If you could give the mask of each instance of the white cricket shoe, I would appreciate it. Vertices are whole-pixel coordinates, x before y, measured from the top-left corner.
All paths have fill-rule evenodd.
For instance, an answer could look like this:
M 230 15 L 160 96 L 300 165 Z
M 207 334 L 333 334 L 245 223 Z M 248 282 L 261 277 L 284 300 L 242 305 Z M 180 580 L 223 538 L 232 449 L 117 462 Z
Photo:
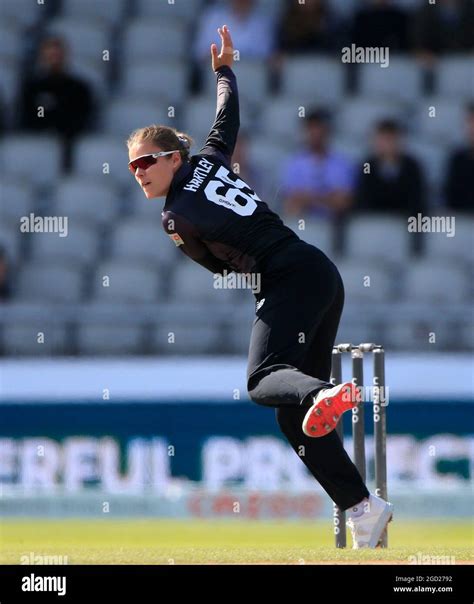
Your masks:
M 377 496 L 370 494 L 370 497 L 362 502 L 357 506 L 346 511 L 350 517 L 346 524 L 351 530 L 353 542 L 353 549 L 370 548 L 374 548 L 378 546 L 384 531 L 393 515 L 393 505 L 389 503 Z M 358 515 L 353 515 L 358 508 L 363 510 L 362 514 Z

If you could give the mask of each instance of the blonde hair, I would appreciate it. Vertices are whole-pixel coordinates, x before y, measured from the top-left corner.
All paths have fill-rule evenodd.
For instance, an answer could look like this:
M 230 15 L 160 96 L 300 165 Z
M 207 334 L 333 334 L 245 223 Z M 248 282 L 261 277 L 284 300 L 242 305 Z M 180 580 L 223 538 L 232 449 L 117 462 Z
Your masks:
M 190 154 L 190 148 L 194 141 L 189 135 L 178 131 L 174 128 L 161 125 L 152 124 L 143 128 L 137 129 L 131 133 L 126 142 L 128 149 L 135 145 L 144 141 L 150 141 L 165 151 L 179 150 L 183 161 L 188 161 Z

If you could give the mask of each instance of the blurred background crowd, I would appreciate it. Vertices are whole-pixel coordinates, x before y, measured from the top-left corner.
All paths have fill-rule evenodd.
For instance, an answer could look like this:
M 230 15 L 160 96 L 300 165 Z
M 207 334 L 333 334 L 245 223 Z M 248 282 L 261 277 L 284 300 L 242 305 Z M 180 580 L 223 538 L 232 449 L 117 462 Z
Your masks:
M 338 338 L 342 341 L 382 341 L 388 348 L 406 350 L 472 350 L 474 321 L 472 307 L 474 175 L 474 2 L 463 0 L 307 0 L 63 0 L 0 0 L 1 203 L 0 208 L 0 300 L 2 304 L 0 350 L 3 355 L 84 354 L 245 354 L 254 309 L 249 291 L 214 290 L 212 277 L 185 259 L 162 232 L 160 217 L 163 200 L 146 200 L 128 171 L 125 138 L 133 129 L 153 123 L 169 124 L 193 136 L 197 153 L 213 121 L 216 101 L 216 78 L 210 67 L 210 44 L 217 41 L 217 26 L 228 24 L 238 55 L 234 70 L 238 79 L 241 110 L 241 130 L 233 161 L 242 178 L 304 239 L 320 247 L 337 261 L 346 284 L 346 309 Z M 417 214 L 456 217 L 454 237 L 444 233 L 409 233 L 406 219 Z M 19 220 L 32 213 L 36 216 L 68 216 L 68 233 L 20 233 Z M 343 47 L 388 48 L 389 64 L 342 62 Z M 207 320 L 212 306 L 214 322 Z

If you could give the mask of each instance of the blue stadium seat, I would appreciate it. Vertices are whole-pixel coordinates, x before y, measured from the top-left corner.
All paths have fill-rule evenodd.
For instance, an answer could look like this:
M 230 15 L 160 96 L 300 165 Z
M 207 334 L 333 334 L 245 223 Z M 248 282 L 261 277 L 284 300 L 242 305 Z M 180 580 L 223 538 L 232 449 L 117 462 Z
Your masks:
M 407 268 L 405 286 L 405 295 L 407 299 L 416 302 L 424 302 L 430 304 L 438 304 L 443 303 L 448 304 L 461 302 L 470 300 L 470 284 L 467 272 L 455 261 L 450 262 L 438 260 L 435 264 L 431 258 L 425 258 L 409 264 Z
M 181 316 L 177 321 L 163 321 L 151 329 L 151 339 L 150 344 L 152 352 L 161 353 L 168 355 L 178 354 L 183 355 L 204 354 L 214 352 L 221 342 L 219 326 L 214 323 L 200 324 L 195 321 L 188 321 L 185 316 Z
M 19 275 L 17 287 L 17 295 L 19 299 L 27 301 L 35 301 L 42 304 L 44 302 L 57 302 L 70 303 L 80 301 L 83 296 L 83 276 L 82 269 L 75 267 L 63 262 L 59 259 L 54 262 L 49 261 L 48 264 L 32 262 L 22 266 Z M 41 233 L 41 238 L 45 235 Z
M 455 218 L 454 227 L 454 236 L 447 236 L 446 232 L 423 233 L 424 247 L 426 258 L 437 263 L 440 259 L 451 260 L 463 263 L 474 265 L 474 218 L 468 214 L 455 214 L 448 207 L 437 211 L 436 216 L 445 216 L 451 218 Z
M 68 18 L 77 18 L 81 19 L 86 18 L 96 21 L 103 22 L 109 26 L 117 26 L 124 17 L 124 11 L 126 4 L 126 0 L 94 0 L 62 0 L 62 16 Z
M 123 79 L 121 89 L 121 94 L 137 98 L 153 99 L 158 107 L 167 110 L 168 105 L 176 105 L 183 102 L 186 97 L 188 84 L 187 65 L 181 61 L 162 61 L 137 59 L 137 63 L 126 64 L 123 69 Z M 134 103 L 129 108 L 134 111 Z
M 41 20 L 44 16 L 45 6 L 37 2 L 37 0 L 1 0 L 0 7 L 0 17 L 2 22 L 6 23 L 8 27 L 14 28 L 24 28 L 32 26 Z
M 194 0 L 190 3 L 189 0 L 174 0 L 174 3 L 171 3 L 167 0 L 136 0 L 136 7 L 135 5 L 136 14 L 144 19 L 155 18 L 178 19 L 191 22 L 197 18 L 202 8 L 203 4 L 203 0 Z
M 213 286 L 219 282 L 214 278 L 214 274 L 191 262 L 184 262 L 177 265 L 173 275 L 171 289 L 172 299 L 179 301 L 187 300 L 191 300 L 199 302 L 220 303 L 224 304 L 227 301 L 235 300 L 235 290 L 227 289 L 217 289 Z
M 61 149 L 59 141 L 56 137 L 45 135 L 33 135 L 19 134 L 6 136 L 0 144 L 0 161 L 3 172 L 10 178 L 19 179 L 24 183 L 42 186 L 51 186 L 56 182 L 60 174 L 61 154 Z M 34 166 L 34 169 L 25 170 L 24 165 Z M 22 161 L 17 161 L 20 156 Z
M 261 114 L 259 121 L 262 136 L 267 137 L 269 147 L 278 144 L 283 144 L 290 147 L 296 145 L 301 139 L 304 116 L 299 117 L 301 105 L 300 101 L 283 98 L 277 98 L 269 104 Z
M 345 249 L 346 256 L 352 259 L 359 258 L 370 259 L 377 262 L 396 263 L 404 264 L 410 255 L 410 236 L 406 219 L 379 214 L 364 214 L 352 218 L 347 226 Z
M 67 216 L 74 220 L 79 219 L 95 226 L 111 222 L 117 217 L 119 208 L 117 192 L 113 185 L 105 179 L 101 182 L 85 180 L 79 176 L 70 176 L 60 180 L 54 192 L 54 209 L 57 214 Z
M 128 95 L 128 97 L 119 97 L 110 104 L 104 118 L 104 131 L 110 135 L 118 137 L 122 140 L 126 150 L 125 141 L 134 130 L 143 127 L 153 124 L 162 124 L 171 126 L 175 126 L 175 120 L 168 118 L 165 105 L 145 99 L 141 100 Z
M 66 18 L 55 17 L 48 22 L 46 33 L 61 36 L 67 41 L 71 56 L 78 55 L 97 61 L 102 58 L 104 50 L 111 49 L 112 39 L 110 28 L 103 23 L 98 25 L 93 19 L 80 19 L 76 17 Z
M 303 219 L 293 218 L 285 218 L 284 222 L 289 227 L 303 240 L 319 248 L 324 252 L 330 255 L 333 253 L 333 226 L 330 220 L 321 218 L 322 219 L 308 218 Z
M 157 302 L 162 296 L 163 289 L 156 267 L 144 266 L 139 263 L 128 260 L 122 261 L 107 260 L 99 265 L 93 278 L 92 284 L 93 296 L 96 301 L 148 303 Z M 104 287 L 104 277 L 109 277 L 109 285 Z
M 54 307 L 52 307 L 50 318 L 46 320 L 36 319 L 18 324 L 6 324 L 3 330 L 2 347 L 6 355 L 10 357 L 20 356 L 41 357 L 46 357 L 58 354 L 65 354 L 68 350 L 69 340 L 67 326 L 62 322 L 50 319 L 54 316 Z M 44 342 L 38 342 L 40 332 L 44 337 Z
M 358 66 L 359 88 L 360 94 L 374 99 L 378 98 L 387 99 L 403 102 L 405 101 L 412 102 L 421 96 L 422 90 L 422 78 L 420 66 L 410 58 L 390 58 L 389 66 L 384 68 L 377 64 L 363 64 Z
M 438 76 L 437 86 L 439 95 L 448 98 L 452 98 L 457 102 L 460 100 L 466 101 L 474 99 L 474 62 L 472 57 L 467 54 L 464 56 L 446 56 L 440 58 L 437 70 L 437 78 Z
M 393 273 L 388 265 L 380 261 L 376 261 L 372 259 L 357 259 L 349 258 L 347 259 L 338 259 L 336 263 L 343 279 L 345 288 L 346 298 L 352 302 L 377 303 L 395 300 L 399 297 L 399 290 L 394 287 L 395 281 Z
M 344 94 L 344 66 L 339 59 L 310 56 L 292 56 L 285 59 L 282 72 L 282 92 L 285 97 L 297 100 L 299 105 L 312 104 L 339 103 Z
M 22 56 L 23 46 L 22 48 L 21 32 L 4 23 L 0 24 L 0 59 L 18 60 Z
M 445 164 L 445 160 L 447 156 L 447 149 L 441 145 L 434 145 L 431 141 L 418 137 L 414 136 L 407 139 L 406 143 L 407 149 L 415 158 L 419 160 L 423 168 L 429 184 L 436 188 L 442 185 L 442 182 L 445 176 L 444 170 Z
M 18 225 L 21 217 L 28 215 L 30 211 L 33 211 L 33 187 L 25 183 L 21 183 L 16 180 L 2 178 L 0 201 L 0 223 L 10 222 Z
M 20 233 L 18 225 L 12 226 L 11 222 L 9 223 L 0 223 L 0 247 L 4 249 L 10 262 L 14 264 L 19 260 L 21 251 L 20 244 Z
M 67 263 L 71 266 L 75 265 L 84 268 L 85 264 L 91 266 L 96 262 L 99 250 L 99 235 L 97 231 L 88 224 L 68 216 L 68 232 L 66 237 L 60 237 L 58 233 L 44 233 L 32 237 L 31 246 L 31 255 L 35 262 L 41 262 L 44 266 L 49 262 L 55 262 L 59 259 Z
M 128 155 L 125 142 L 115 137 L 96 135 L 88 135 L 81 138 L 76 145 L 74 166 L 75 176 L 91 179 L 96 182 L 110 186 L 129 186 L 133 181 L 133 177 L 128 168 Z
M 464 128 L 464 106 L 459 100 L 449 99 L 442 97 L 431 97 L 425 99 L 419 103 L 415 118 L 415 124 L 419 135 L 431 142 L 435 142 L 439 144 L 453 144 L 462 140 Z M 434 108 L 436 113 L 432 115 L 432 108 Z
M 164 57 L 177 60 L 185 57 L 189 49 L 189 43 L 187 27 L 181 20 L 174 18 L 167 18 L 161 17 L 156 19 L 150 18 L 136 19 L 128 23 L 123 39 L 123 64 L 132 65 L 136 67 L 144 61 L 150 61 L 154 59 L 159 63 L 159 58 Z
M 105 322 L 101 324 L 79 323 L 77 331 L 77 347 L 80 354 L 92 356 L 108 356 L 115 355 L 140 354 L 143 349 L 143 344 L 144 338 L 143 327 L 135 325 L 112 324 Z
M 380 119 L 389 118 L 404 120 L 405 115 L 403 107 L 400 103 L 390 100 L 383 101 L 365 97 L 357 97 L 346 100 L 339 111 L 335 125 L 339 134 L 343 136 L 351 136 L 360 141 L 366 142 L 367 138 L 370 134 L 374 124 Z
M 161 271 L 167 268 L 169 263 L 173 263 L 182 256 L 174 244 L 163 230 L 161 222 L 161 215 L 152 222 L 148 217 L 144 218 L 138 217 L 124 220 L 118 224 L 114 231 L 111 246 L 111 254 L 114 259 L 132 260 L 138 263 L 151 265 L 155 270 L 159 269 Z M 157 200 L 150 200 L 149 203 Z

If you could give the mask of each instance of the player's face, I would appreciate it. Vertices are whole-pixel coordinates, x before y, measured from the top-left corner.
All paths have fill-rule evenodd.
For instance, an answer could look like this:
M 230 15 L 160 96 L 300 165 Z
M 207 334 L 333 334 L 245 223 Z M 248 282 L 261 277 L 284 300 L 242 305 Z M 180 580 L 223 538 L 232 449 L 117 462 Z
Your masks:
M 136 180 L 142 189 L 146 197 L 149 199 L 166 196 L 173 178 L 174 174 L 181 164 L 181 158 L 178 152 L 173 154 L 156 158 L 156 162 L 146 168 L 137 167 L 134 174 Z M 141 156 L 162 151 L 164 150 L 149 141 L 144 141 L 132 146 L 129 150 L 129 160 L 131 161 Z

